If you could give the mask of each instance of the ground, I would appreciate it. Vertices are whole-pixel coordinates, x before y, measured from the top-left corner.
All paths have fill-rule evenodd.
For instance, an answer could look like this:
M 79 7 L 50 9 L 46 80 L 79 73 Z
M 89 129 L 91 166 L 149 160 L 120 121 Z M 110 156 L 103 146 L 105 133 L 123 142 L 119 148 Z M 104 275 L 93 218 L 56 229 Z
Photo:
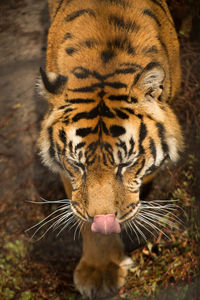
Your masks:
M 48 16 L 46 0 L 1 0 L 0 33 L 1 46 L 0 51 L 0 136 L 1 140 L 0 147 L 0 256 L 0 299 L 40 300 L 44 299 L 55 300 L 67 299 L 72 300 L 81 299 L 80 295 L 75 291 L 72 280 L 73 270 L 77 263 L 81 252 L 81 242 L 77 232 L 75 241 L 73 231 L 66 231 L 57 237 L 55 232 L 51 231 L 45 237 L 38 241 L 39 233 L 32 241 L 31 236 L 32 232 L 25 231 L 55 210 L 57 205 L 35 205 L 29 201 L 40 201 L 40 197 L 50 200 L 61 199 L 65 197 L 62 185 L 58 177 L 42 166 L 38 155 L 37 140 L 40 128 L 40 122 L 47 108 L 46 102 L 37 95 L 34 87 L 35 81 L 39 74 L 39 67 L 45 65 L 46 36 L 48 27 Z M 135 263 L 129 274 L 127 284 L 114 299 L 130 299 L 195 300 L 200 299 L 199 248 L 199 195 L 200 163 L 199 159 L 200 139 L 200 93 L 199 76 L 200 66 L 199 43 L 200 22 L 198 1 L 186 0 L 181 4 L 176 0 L 170 0 L 169 4 L 173 14 L 181 43 L 181 55 L 183 78 L 181 93 L 173 103 L 173 107 L 179 118 L 184 131 L 186 148 L 181 160 L 175 167 L 169 167 L 165 170 L 161 171 L 146 194 L 146 199 L 179 199 L 179 204 L 185 211 L 178 209 L 177 214 L 185 224 L 178 230 L 163 230 L 170 237 L 167 241 L 162 234 L 153 239 L 149 237 L 148 244 L 143 241 L 128 251 Z

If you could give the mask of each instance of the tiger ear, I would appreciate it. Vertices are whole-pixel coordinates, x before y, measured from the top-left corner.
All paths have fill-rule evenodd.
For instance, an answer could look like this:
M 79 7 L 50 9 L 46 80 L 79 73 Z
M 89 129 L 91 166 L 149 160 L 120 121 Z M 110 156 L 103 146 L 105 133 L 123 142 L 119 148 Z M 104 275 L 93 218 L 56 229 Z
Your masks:
M 41 85 L 41 94 L 46 94 L 44 90 L 45 90 L 51 94 L 60 94 L 62 91 L 66 82 L 67 82 L 67 77 L 62 75 L 61 75 L 51 72 L 46 73 L 41 67 L 40 69 L 41 79 L 43 87 Z
M 153 63 L 148 64 L 139 75 L 137 81 L 136 86 L 137 84 L 138 88 L 142 90 L 147 98 L 151 97 L 152 98 L 159 99 L 160 101 L 160 97 L 162 93 L 163 88 L 163 84 L 165 77 L 165 73 L 162 67 L 157 63 L 151 62 Z

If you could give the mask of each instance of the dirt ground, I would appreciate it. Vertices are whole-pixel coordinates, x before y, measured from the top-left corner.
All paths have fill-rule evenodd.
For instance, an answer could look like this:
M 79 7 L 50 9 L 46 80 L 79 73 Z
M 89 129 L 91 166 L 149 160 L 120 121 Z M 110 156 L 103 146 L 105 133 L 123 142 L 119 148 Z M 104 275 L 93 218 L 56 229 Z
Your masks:
M 55 300 L 75 300 L 82 299 L 73 286 L 72 275 L 81 253 L 81 241 L 77 233 L 75 241 L 73 230 L 64 232 L 58 237 L 51 230 L 42 240 L 31 240 L 31 232 L 26 233 L 26 230 L 55 210 L 56 205 L 37 205 L 29 201 L 40 201 L 41 197 L 50 200 L 66 198 L 60 179 L 41 164 L 38 154 L 37 143 L 40 127 L 40 122 L 47 108 L 47 103 L 37 95 L 34 87 L 36 79 L 39 75 L 39 67 L 45 65 L 46 38 L 48 27 L 48 14 L 46 0 L 1 0 L 0 6 L 0 142 L 0 299 L 40 300 L 44 299 Z M 199 189 L 200 169 L 199 153 L 200 147 L 200 84 L 199 80 L 200 64 L 200 22 L 199 5 L 186 6 L 190 1 L 183 1 L 185 5 L 180 5 L 178 0 L 169 1 L 181 40 L 181 54 L 183 77 L 181 93 L 174 103 L 173 107 L 179 118 L 184 131 L 186 143 L 186 150 L 181 160 L 177 166 L 161 171 L 146 194 L 147 199 L 179 199 L 184 212 L 181 217 L 186 225 L 178 231 L 169 231 L 170 241 L 165 241 L 161 236 L 154 240 L 150 239 L 148 244 L 134 245 L 127 249 L 139 267 L 131 270 L 129 276 L 127 284 L 114 299 L 146 299 L 173 300 L 177 299 L 192 300 L 200 299 L 199 248 L 199 239 L 200 187 Z

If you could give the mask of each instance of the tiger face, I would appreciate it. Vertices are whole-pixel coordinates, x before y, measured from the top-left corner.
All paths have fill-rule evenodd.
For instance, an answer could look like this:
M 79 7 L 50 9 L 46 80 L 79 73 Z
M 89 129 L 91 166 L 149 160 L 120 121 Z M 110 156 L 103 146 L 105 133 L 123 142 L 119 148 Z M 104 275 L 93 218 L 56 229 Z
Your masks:
M 143 69 L 135 64 L 121 63 L 117 66 L 113 66 L 109 72 L 102 73 L 84 66 L 75 67 L 68 76 L 58 75 L 41 71 L 43 86 L 51 108 L 43 122 L 39 143 L 43 160 L 52 170 L 60 172 L 71 181 L 72 187 L 71 208 L 75 216 L 80 220 L 91 224 L 91 230 L 106 234 L 120 232 L 125 224 L 135 218 L 140 210 L 140 187 L 145 177 L 153 172 L 165 162 L 171 160 L 176 162 L 183 144 L 180 127 L 174 114 L 168 104 L 163 99 L 163 87 L 165 79 L 165 71 L 158 62 L 150 62 Z M 103 216 L 109 220 L 102 221 Z

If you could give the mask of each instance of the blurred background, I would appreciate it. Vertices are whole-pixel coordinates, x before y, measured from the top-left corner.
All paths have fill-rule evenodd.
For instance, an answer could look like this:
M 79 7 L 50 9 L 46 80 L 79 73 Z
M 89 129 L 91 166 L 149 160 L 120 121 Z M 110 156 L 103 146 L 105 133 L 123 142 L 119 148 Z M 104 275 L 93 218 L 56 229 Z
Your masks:
M 52 201 L 65 198 L 64 191 L 59 177 L 42 166 L 38 155 L 37 140 L 40 128 L 40 122 L 47 109 L 47 103 L 36 94 L 35 87 L 35 81 L 39 75 L 39 67 L 45 65 L 46 38 L 49 24 L 47 2 L 43 0 L 0 0 L 0 299 L 40 300 L 44 299 L 53 300 L 73 300 L 82 299 L 73 286 L 72 275 L 81 253 L 81 241 L 78 232 L 75 239 L 73 230 L 69 231 L 64 231 L 57 237 L 55 232 L 51 230 L 41 239 L 40 238 L 47 228 L 39 230 L 33 239 L 31 239 L 34 229 L 26 234 L 26 230 L 49 215 L 60 207 L 54 204 L 39 205 L 33 204 L 27 201 L 41 201 L 41 197 Z M 186 149 L 181 160 L 177 165 L 161 171 L 158 176 L 144 194 L 145 200 L 162 199 L 179 199 L 179 204 L 183 210 L 178 210 L 177 215 L 185 224 L 178 229 L 166 228 L 162 231 L 169 236 L 167 240 L 162 233 L 153 238 L 149 237 L 147 244 L 143 241 L 139 244 L 135 238 L 128 252 L 135 262 L 135 266 L 130 270 L 126 286 L 120 290 L 119 295 L 112 299 L 124 299 L 195 300 L 200 299 L 200 273 L 199 269 L 200 253 L 199 249 L 200 191 L 200 76 L 200 4 L 198 0 L 168 0 L 168 4 L 175 22 L 181 46 L 182 84 L 180 93 L 172 105 L 181 123 L 185 135 Z

